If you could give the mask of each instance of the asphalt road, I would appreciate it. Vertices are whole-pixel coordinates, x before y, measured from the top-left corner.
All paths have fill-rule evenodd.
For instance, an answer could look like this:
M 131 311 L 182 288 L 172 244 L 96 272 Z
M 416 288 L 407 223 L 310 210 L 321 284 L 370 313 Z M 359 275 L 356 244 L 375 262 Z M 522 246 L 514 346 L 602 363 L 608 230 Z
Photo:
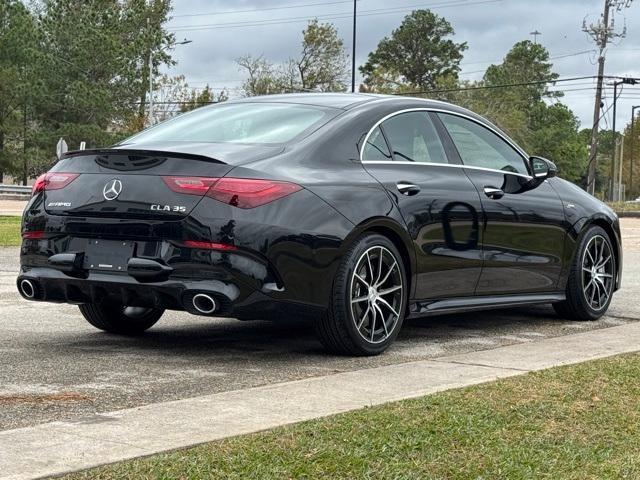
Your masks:
M 640 321 L 640 219 L 623 219 L 625 258 L 623 288 L 616 294 L 608 315 L 598 322 L 569 322 L 557 318 L 549 306 L 427 318 L 407 322 L 393 348 L 384 355 L 373 358 L 346 358 L 326 354 L 314 337 L 312 325 L 289 321 L 285 323 L 241 322 L 235 320 L 198 318 L 184 313 L 169 312 L 146 335 L 136 338 L 123 338 L 100 332 L 87 325 L 75 306 L 40 304 L 23 301 L 15 290 L 15 278 L 18 267 L 18 248 L 0 249 L 0 430 L 32 425 L 53 420 L 84 417 L 90 422 L 95 413 L 291 380 L 492 348 Z

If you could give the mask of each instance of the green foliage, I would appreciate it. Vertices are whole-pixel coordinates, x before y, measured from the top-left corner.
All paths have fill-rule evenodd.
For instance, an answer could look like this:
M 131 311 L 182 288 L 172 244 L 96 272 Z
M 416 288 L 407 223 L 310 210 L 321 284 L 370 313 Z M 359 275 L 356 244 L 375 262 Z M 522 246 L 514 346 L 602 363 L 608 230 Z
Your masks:
M 59 137 L 64 137 L 73 149 L 83 140 L 89 147 L 108 145 L 144 124 L 149 74 L 149 54 L 153 59 L 153 75 L 157 76 L 158 66 L 172 63 L 169 48 L 175 39 L 163 28 L 171 9 L 171 0 L 43 0 L 26 6 L 26 1 L 4 0 L 0 4 L 0 182 L 4 171 L 24 179 L 36 175 L 49 167 L 54 158 L 54 147 Z
M 301 90 L 314 90 L 326 92 L 337 91 L 342 91 L 346 89 L 345 80 L 348 71 L 347 64 L 347 58 L 343 42 L 340 38 L 334 25 L 327 23 L 320 24 L 317 19 L 313 19 L 303 32 L 302 49 L 300 57 L 295 63 L 298 71 Z
M 199 91 L 192 90 L 186 102 L 181 105 L 180 110 L 182 112 L 186 112 L 210 104 L 223 102 L 227 100 L 228 96 L 227 92 L 223 89 L 217 96 L 211 87 L 207 84 L 204 88 Z
M 45 81 L 48 92 L 55 92 L 49 99 L 45 112 L 49 122 L 51 139 L 64 136 L 73 147 L 84 140 L 88 147 L 110 143 L 115 136 L 111 127 L 114 121 L 131 121 L 138 127 L 133 118 L 137 109 L 137 117 L 144 116 L 144 106 L 148 88 L 148 55 L 153 54 L 155 69 L 161 63 L 171 63 L 167 48 L 173 41 L 173 36 L 164 32 L 162 28 L 170 7 L 169 0 L 156 0 L 150 3 L 140 0 L 45 0 L 41 20 L 45 41 L 43 45 L 47 75 Z
M 28 98 L 40 94 L 34 67 L 39 59 L 37 55 L 38 35 L 36 24 L 34 18 L 22 2 L 15 0 L 5 0 L 0 3 L 0 182 L 4 172 L 10 169 L 18 161 L 18 151 L 24 151 L 27 129 L 25 113 L 27 113 L 26 104 Z
M 243 82 L 242 89 L 245 96 L 249 96 L 266 95 L 278 93 L 284 93 L 287 91 L 282 84 L 282 80 L 275 67 L 262 56 L 256 57 L 248 54 L 237 59 L 236 62 L 240 70 L 246 71 L 248 78 Z
M 460 69 L 459 64 L 467 47 L 467 43 L 455 43 L 449 37 L 454 34 L 454 29 L 447 20 L 427 10 L 416 10 L 406 17 L 398 29 L 393 31 L 391 37 L 385 37 L 369 55 L 367 63 L 359 69 L 365 75 L 364 84 L 366 90 L 384 93 L 401 93 L 411 89 L 424 91 L 438 88 L 448 81 L 456 80 Z
M 558 167 L 560 174 L 563 178 L 572 182 L 578 183 L 586 170 L 588 159 L 587 143 L 583 142 L 578 132 L 579 124 L 578 120 L 568 107 L 560 103 L 553 104 L 549 106 L 541 102 L 536 105 L 531 120 L 531 134 L 528 141 L 532 153 L 552 159 Z
M 552 64 L 548 62 L 549 54 L 544 46 L 527 40 L 516 43 L 507 54 L 501 64 L 489 66 L 483 78 L 485 85 L 490 86 L 509 84 L 520 84 L 534 82 L 551 82 L 560 76 L 552 71 Z M 514 107 L 525 108 L 540 101 L 544 98 L 555 98 L 563 95 L 558 92 L 550 92 L 548 88 L 549 84 L 542 83 L 534 85 L 523 85 L 511 87 L 507 89 L 497 89 L 498 94 L 512 101 Z
M 317 19 L 310 21 L 303 33 L 300 57 L 292 58 L 280 65 L 275 65 L 261 56 L 246 55 L 235 60 L 240 69 L 246 72 L 248 76 L 242 87 L 245 95 L 250 96 L 307 91 L 333 92 L 346 90 L 346 79 L 348 71 L 346 50 L 335 26 L 329 23 L 320 23 Z

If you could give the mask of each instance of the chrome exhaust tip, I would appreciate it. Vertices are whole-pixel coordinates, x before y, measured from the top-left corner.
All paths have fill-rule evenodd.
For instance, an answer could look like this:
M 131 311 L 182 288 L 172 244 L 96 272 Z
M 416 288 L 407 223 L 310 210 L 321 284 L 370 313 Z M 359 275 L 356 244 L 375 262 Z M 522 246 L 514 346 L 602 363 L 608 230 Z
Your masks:
M 218 307 L 218 306 L 214 298 L 209 295 L 203 293 L 199 293 L 194 295 L 192 299 L 192 304 L 195 310 L 200 313 L 206 315 L 212 314 Z
M 23 279 L 19 284 L 22 295 L 26 298 L 31 299 L 35 298 L 36 292 L 36 287 L 32 281 L 27 279 Z

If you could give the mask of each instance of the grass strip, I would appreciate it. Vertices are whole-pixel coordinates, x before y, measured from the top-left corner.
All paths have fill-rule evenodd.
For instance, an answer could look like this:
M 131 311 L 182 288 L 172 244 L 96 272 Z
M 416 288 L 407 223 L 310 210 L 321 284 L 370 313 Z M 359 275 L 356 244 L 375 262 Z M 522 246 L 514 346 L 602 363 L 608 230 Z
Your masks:
M 20 229 L 21 223 L 21 217 L 17 216 L 0 216 L 0 247 L 15 246 L 19 246 L 21 243 Z

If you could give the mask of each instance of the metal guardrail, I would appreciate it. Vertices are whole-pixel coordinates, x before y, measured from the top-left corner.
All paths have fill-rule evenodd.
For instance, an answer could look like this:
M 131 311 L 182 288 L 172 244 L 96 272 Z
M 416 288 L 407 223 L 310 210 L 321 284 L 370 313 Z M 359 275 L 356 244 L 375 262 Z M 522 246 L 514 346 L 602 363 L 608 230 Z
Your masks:
M 31 186 L 11 185 L 0 185 L 0 194 L 19 194 L 30 195 L 32 188 Z

